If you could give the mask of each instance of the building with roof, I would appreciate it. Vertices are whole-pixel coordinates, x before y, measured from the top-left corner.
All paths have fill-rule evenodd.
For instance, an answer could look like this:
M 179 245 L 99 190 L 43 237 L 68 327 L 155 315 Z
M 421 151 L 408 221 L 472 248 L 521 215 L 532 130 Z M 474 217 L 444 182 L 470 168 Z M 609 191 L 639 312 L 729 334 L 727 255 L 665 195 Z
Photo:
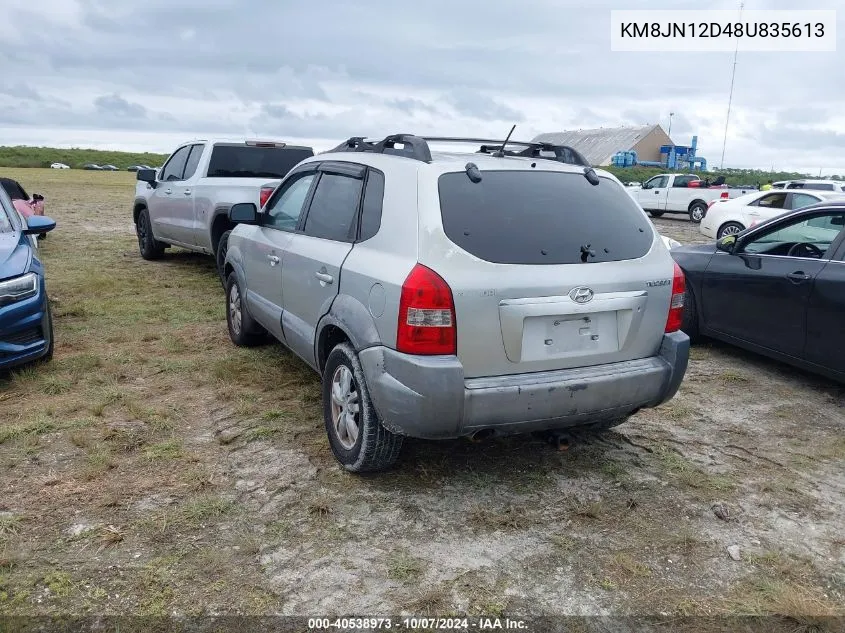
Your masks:
M 662 159 L 660 150 L 661 146 L 674 144 L 660 125 L 646 125 L 609 128 L 586 129 L 540 134 L 532 140 L 536 142 L 545 142 L 572 147 L 580 152 L 594 166 L 610 166 L 613 155 L 620 151 L 635 151 L 640 160 L 651 161 L 658 161 Z

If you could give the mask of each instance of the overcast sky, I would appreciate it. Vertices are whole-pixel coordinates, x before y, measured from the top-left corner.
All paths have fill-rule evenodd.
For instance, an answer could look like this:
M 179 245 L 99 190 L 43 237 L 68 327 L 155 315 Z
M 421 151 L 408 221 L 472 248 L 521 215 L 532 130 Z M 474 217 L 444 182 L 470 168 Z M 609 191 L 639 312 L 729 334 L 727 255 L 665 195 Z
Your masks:
M 516 123 L 515 139 L 566 129 L 656 123 L 668 128 L 669 112 L 674 112 L 672 138 L 682 145 L 698 134 L 700 151 L 713 167 L 720 163 L 733 53 L 619 53 L 610 51 L 610 9 L 702 8 L 700 1 L 608 0 L 425 0 L 417 2 L 383 0 L 4 0 L 0 30 L 0 143 L 168 151 L 176 144 L 196 137 L 273 137 L 306 142 L 322 150 L 350 136 L 410 132 L 421 134 L 502 136 Z M 845 52 L 840 34 L 837 53 L 740 53 L 724 166 L 792 169 L 845 173 Z M 841 0 L 746 0 L 746 9 L 836 8 Z M 738 1 L 715 1 L 705 8 L 738 9 Z M 845 33 L 845 7 L 840 7 L 837 30 Z

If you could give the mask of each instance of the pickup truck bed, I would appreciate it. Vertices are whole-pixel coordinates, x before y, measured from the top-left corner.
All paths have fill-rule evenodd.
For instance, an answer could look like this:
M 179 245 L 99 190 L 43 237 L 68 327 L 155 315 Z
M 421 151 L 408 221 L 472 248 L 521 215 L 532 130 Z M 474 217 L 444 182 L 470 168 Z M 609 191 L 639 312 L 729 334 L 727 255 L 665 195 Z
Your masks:
M 181 146 L 169 157 L 159 172 L 145 169 L 138 170 L 133 215 L 142 256 L 146 259 L 158 259 L 170 245 L 224 258 L 228 233 L 234 226 L 228 218 L 228 209 L 235 203 L 251 202 L 259 206 L 292 168 L 302 160 L 314 155 L 313 148 L 271 142 L 194 141 Z

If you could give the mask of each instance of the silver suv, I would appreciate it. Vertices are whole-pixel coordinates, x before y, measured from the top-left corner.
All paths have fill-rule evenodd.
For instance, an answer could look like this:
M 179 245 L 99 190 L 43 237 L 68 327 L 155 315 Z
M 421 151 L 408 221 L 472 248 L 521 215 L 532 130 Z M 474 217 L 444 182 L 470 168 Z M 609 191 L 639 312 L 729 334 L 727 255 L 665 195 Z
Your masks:
M 322 376 L 325 426 L 333 453 L 346 469 L 357 472 L 385 469 L 397 460 L 404 437 L 435 439 L 582 428 L 604 431 L 642 408 L 656 406 L 674 397 L 686 370 L 690 340 L 681 330 L 685 279 L 647 217 L 612 174 L 592 169 L 579 153 L 567 147 L 543 144 L 394 135 L 376 143 L 355 137 L 333 150 L 302 161 L 280 184 L 260 211 L 252 203 L 234 205 L 229 212 L 234 223 L 225 264 L 229 334 L 236 345 L 256 345 L 272 334 Z M 430 144 L 483 143 L 475 153 L 431 152 Z

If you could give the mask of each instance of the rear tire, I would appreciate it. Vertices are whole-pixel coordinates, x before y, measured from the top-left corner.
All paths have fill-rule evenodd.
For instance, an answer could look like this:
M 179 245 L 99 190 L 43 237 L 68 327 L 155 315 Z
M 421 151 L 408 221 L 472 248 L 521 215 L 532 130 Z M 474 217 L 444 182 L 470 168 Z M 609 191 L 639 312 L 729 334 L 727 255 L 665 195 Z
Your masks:
M 226 287 L 226 306 L 227 322 L 230 338 L 235 345 L 243 347 L 252 347 L 263 343 L 266 338 L 266 331 L 254 321 L 247 311 L 244 299 L 244 294 L 236 275 L 233 271 L 228 277 Z
M 332 350 L 326 362 L 322 379 L 324 420 L 330 446 L 335 457 L 346 470 L 357 473 L 383 471 L 394 465 L 399 457 L 404 437 L 389 431 L 381 424 L 370 397 L 362 367 L 355 351 L 348 343 L 341 343 Z
M 705 215 L 707 210 L 707 206 L 702 202 L 696 202 L 689 207 L 689 217 L 692 222 L 697 224 L 701 222 Z
M 218 241 L 215 255 L 218 272 L 222 283 L 225 289 L 227 283 L 227 279 L 225 273 L 225 264 L 228 247 L 228 242 L 231 231 L 230 229 L 222 234 Z
M 735 235 L 745 230 L 745 227 L 741 224 L 737 222 L 727 222 L 720 227 L 717 233 L 717 239 L 721 239 L 727 235 Z
M 143 259 L 148 260 L 156 260 L 161 258 L 167 245 L 154 238 L 149 217 L 148 210 L 144 208 L 140 211 L 136 225 L 136 232 L 138 240 L 140 253 Z

